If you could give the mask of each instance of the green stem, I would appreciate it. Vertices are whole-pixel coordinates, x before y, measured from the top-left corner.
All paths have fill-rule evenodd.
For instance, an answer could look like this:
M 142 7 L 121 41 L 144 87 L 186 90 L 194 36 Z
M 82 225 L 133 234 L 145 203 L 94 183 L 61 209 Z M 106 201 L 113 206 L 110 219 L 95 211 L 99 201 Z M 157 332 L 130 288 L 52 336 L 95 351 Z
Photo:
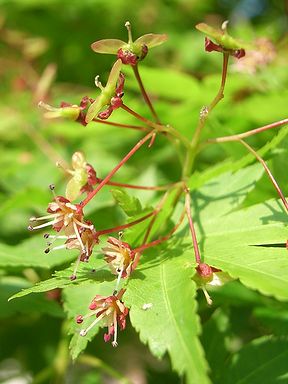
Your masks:
M 54 377 L 53 382 L 55 384 L 61 384 L 65 381 L 65 377 L 70 360 L 69 353 L 68 327 L 68 322 L 64 322 L 62 326 L 60 343 L 59 341 L 57 352 L 53 362 Z
M 95 357 L 90 355 L 85 354 L 81 356 L 80 356 L 78 360 L 82 364 L 90 366 L 94 368 L 98 368 L 111 377 L 118 380 L 119 384 L 132 384 L 130 380 L 125 377 L 125 376 L 108 365 L 98 358 Z
M 224 90 L 226 82 L 229 56 L 229 53 L 223 53 L 223 57 L 222 74 L 221 83 L 217 94 L 208 107 L 205 107 L 201 110 L 199 122 L 195 130 L 191 143 L 191 150 L 187 152 L 182 173 L 182 179 L 185 181 L 191 173 L 197 152 L 199 151 L 199 144 L 202 131 L 205 126 L 207 119 L 211 112 L 219 102 L 223 99 L 224 95 Z

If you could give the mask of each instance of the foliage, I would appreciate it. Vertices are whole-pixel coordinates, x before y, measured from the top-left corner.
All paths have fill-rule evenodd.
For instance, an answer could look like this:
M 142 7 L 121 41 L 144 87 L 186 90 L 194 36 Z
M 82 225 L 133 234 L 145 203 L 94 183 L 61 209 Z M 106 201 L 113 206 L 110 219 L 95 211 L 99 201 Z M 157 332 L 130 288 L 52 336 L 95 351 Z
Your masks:
M 285 381 L 287 377 L 287 302 L 288 298 L 287 219 L 283 197 L 288 195 L 286 166 L 288 129 L 283 122 L 243 139 L 265 160 L 275 179 L 269 180 L 262 162 L 238 140 L 217 142 L 218 138 L 237 135 L 286 118 L 288 74 L 285 67 L 287 56 L 281 40 L 274 46 L 275 56 L 252 67 L 252 57 L 242 68 L 236 58 L 231 57 L 223 99 L 218 91 L 221 78 L 221 58 L 247 47 L 229 37 L 235 44 L 226 48 L 220 32 L 211 29 L 209 36 L 216 39 L 223 53 L 195 53 L 198 61 L 183 67 L 189 74 L 166 65 L 170 49 L 178 50 L 181 58 L 185 57 L 185 36 L 180 37 L 172 30 L 168 48 L 156 48 L 137 66 L 146 90 L 163 125 L 153 119 L 153 112 L 139 91 L 135 67 L 122 65 L 121 71 L 125 76 L 125 96 L 118 97 L 116 77 L 100 109 L 113 107 L 108 121 L 123 124 L 123 128 L 105 124 L 106 120 L 88 123 L 85 115 L 99 95 L 94 89 L 84 89 L 91 97 L 85 106 L 78 104 L 84 94 L 82 86 L 53 83 L 57 69 L 51 64 L 40 69 L 53 50 L 43 55 L 46 46 L 43 40 L 29 42 L 27 36 L 8 40 L 10 6 L 6 6 L 8 20 L 3 39 L 7 63 L 13 63 L 3 78 L 6 91 L 1 100 L 2 119 L 0 130 L 3 140 L 0 167 L 1 242 L 0 247 L 1 321 L 8 333 L 1 331 L 3 368 L 7 371 L 7 357 L 19 358 L 11 350 L 17 345 L 24 357 L 20 371 L 31 371 L 32 382 L 103 382 L 105 375 L 123 383 L 134 382 L 131 373 L 133 368 L 142 382 L 180 382 L 184 376 L 187 383 L 249 383 Z M 27 218 L 42 216 L 52 198 L 48 186 L 54 183 L 57 195 L 65 196 L 67 183 L 73 186 L 73 203 L 78 209 L 84 201 L 85 216 L 76 216 L 82 224 L 92 223 L 85 248 L 88 264 L 80 261 L 83 248 L 58 250 L 56 241 L 47 248 L 57 248 L 45 255 L 45 239 L 38 233 L 32 234 L 25 230 Z M 119 299 L 129 310 L 126 329 L 118 333 L 119 346 L 115 349 L 103 342 L 103 325 L 100 321 L 91 328 L 95 315 L 77 324 L 75 317 L 89 314 L 96 294 L 109 299 L 122 289 L 126 291 Z M 64 98 L 75 108 L 71 112 L 83 125 L 67 120 L 44 120 L 34 104 L 43 99 L 52 103 Z M 121 272 L 107 259 L 107 248 L 119 245 L 131 258 Z M 69 166 L 71 157 L 80 151 L 86 154 L 78 168 Z M 253 28 L 238 26 L 238 36 L 249 42 Z M 123 159 L 146 134 L 150 137 L 133 152 L 133 157 L 122 163 Z M 205 264 L 214 270 L 208 277 L 200 274 L 199 266 Z M 114 59 L 97 56 L 98 70 Z M 60 79 L 69 79 L 62 69 L 71 67 L 67 55 L 60 72 Z M 77 82 L 85 79 L 76 54 Z M 200 15 L 214 4 L 197 2 Z M 84 59 L 82 68 L 91 69 L 91 61 Z M 25 346 L 25 332 L 31 341 L 31 350 Z M 195 30 L 194 40 L 203 42 L 204 38 Z M 145 132 L 128 128 L 135 125 L 145 127 Z M 148 30 L 136 27 L 135 37 Z M 43 348 L 39 333 L 45 334 L 46 344 Z M 23 8 L 33 10 L 33 2 L 27 2 Z M 67 105 L 60 108 L 49 112 L 61 114 Z M 130 114 L 121 106 L 122 102 L 132 110 Z M 122 165 L 106 180 L 116 165 Z M 84 338 L 79 331 L 89 328 Z M 256 32 L 260 38 L 264 33 L 256 27 Z M 195 229 L 197 241 L 190 235 Z M 280 191 L 274 189 L 276 178 Z M 153 31 L 165 32 L 159 26 Z M 92 195 L 99 186 L 99 195 Z M 255 46 L 247 44 L 248 52 Z M 197 260 L 197 245 L 201 258 Z M 103 75 L 104 85 L 109 76 Z M 107 5 L 99 1 L 103 10 Z M 126 8 L 119 4 L 119 12 Z M 14 49 L 19 59 L 14 60 Z M 117 319 L 119 330 L 122 320 Z M 119 37 L 126 41 L 121 31 Z

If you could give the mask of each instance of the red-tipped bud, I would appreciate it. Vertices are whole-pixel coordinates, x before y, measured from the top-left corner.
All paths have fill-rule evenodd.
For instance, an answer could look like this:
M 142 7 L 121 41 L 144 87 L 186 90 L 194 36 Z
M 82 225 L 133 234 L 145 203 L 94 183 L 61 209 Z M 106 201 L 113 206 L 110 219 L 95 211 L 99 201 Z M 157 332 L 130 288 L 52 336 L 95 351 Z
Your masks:
M 212 277 L 213 271 L 211 267 L 208 264 L 204 263 L 200 263 L 196 268 L 196 270 L 200 277 L 207 279 Z
M 81 324 L 83 321 L 83 316 L 82 315 L 78 315 L 76 318 L 76 322 L 77 324 Z

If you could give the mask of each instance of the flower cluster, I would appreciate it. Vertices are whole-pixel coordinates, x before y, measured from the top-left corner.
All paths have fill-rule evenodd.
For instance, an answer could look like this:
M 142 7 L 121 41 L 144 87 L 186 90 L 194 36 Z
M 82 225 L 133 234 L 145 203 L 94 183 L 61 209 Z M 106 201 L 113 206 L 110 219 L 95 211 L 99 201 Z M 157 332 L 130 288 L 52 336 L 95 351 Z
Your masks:
M 106 245 L 102 249 L 104 259 L 113 275 L 117 276 L 114 292 L 108 296 L 96 295 L 89 306 L 90 313 L 76 316 L 76 323 L 81 324 L 89 318 L 96 318 L 79 332 L 83 337 L 96 325 L 107 326 L 107 331 L 104 335 L 105 342 L 112 340 L 112 345 L 116 348 L 118 329 L 125 329 L 127 316 L 129 311 L 122 300 L 125 288 L 118 289 L 121 283 L 124 287 L 125 281 L 137 267 L 142 251 L 169 239 L 179 227 L 186 214 L 190 228 L 197 267 L 193 278 L 199 288 L 203 290 L 208 306 L 213 302 L 206 289 L 207 286 L 220 286 L 231 278 L 224 272 L 203 262 L 197 240 L 196 230 L 192 219 L 190 191 L 185 181 L 192 168 L 195 155 L 194 150 L 198 150 L 201 131 L 210 112 L 223 97 L 229 56 L 233 56 L 238 59 L 245 56 L 246 45 L 228 35 L 226 21 L 219 30 L 202 23 L 195 27 L 205 34 L 205 48 L 207 52 L 215 51 L 223 53 L 222 81 L 219 91 L 209 106 L 203 107 L 200 114 L 201 118 L 191 142 L 170 125 L 162 125 L 142 82 L 138 68 L 138 63 L 145 58 L 150 48 L 160 45 L 167 39 L 166 35 L 147 34 L 133 41 L 130 22 L 125 23 L 128 32 L 128 43 L 115 39 L 100 40 L 93 43 L 92 48 L 96 53 L 114 54 L 117 58 L 113 65 L 105 87 L 99 80 L 99 75 L 95 79 L 95 84 L 100 90 L 100 94 L 95 98 L 84 96 L 79 105 L 63 102 L 58 109 L 42 102 L 40 106 L 46 110 L 45 117 L 51 118 L 62 117 L 80 122 L 84 126 L 92 122 L 99 122 L 116 126 L 143 130 L 147 132 L 111 171 L 104 179 L 98 179 L 93 166 L 87 162 L 82 152 L 78 151 L 73 154 L 71 167 L 61 166 L 69 177 L 64 196 L 55 196 L 53 185 L 54 200 L 48 204 L 48 215 L 31 218 L 31 223 L 40 222 L 40 224 L 29 225 L 29 230 L 42 229 L 51 225 L 56 235 L 44 234 L 49 244 L 44 252 L 62 248 L 69 249 L 77 249 L 79 253 L 70 279 L 75 281 L 79 262 L 88 262 L 101 235 L 118 232 L 137 224 L 153 215 L 151 222 L 144 229 L 143 242 L 140 246 L 132 248 L 127 242 L 122 241 L 122 235 L 117 238 L 109 236 Z M 187 157 L 183 163 L 182 180 L 168 186 L 144 187 L 113 182 L 111 178 L 144 144 L 150 142 L 149 147 L 159 131 L 168 135 L 170 139 L 176 141 L 185 147 Z M 127 188 L 167 191 L 153 212 L 128 223 L 117 227 L 96 231 L 92 222 L 84 219 L 83 209 L 105 185 L 114 185 Z M 174 187 L 177 197 L 173 203 L 175 207 L 180 198 L 185 194 L 185 207 L 175 227 L 166 235 L 148 242 L 149 238 L 156 232 L 153 227 L 156 217 L 162 209 L 169 194 Z M 145 102 L 150 110 L 154 120 L 150 120 L 134 111 L 123 103 L 125 78 L 121 70 L 124 65 L 131 65 Z M 146 127 L 110 122 L 106 121 L 118 107 L 143 123 Z M 54 247 L 54 242 L 63 238 L 64 244 Z M 151 308 L 153 302 L 143 305 L 144 310 Z M 82 202 L 74 202 L 84 194 Z M 283 197 L 284 204 L 288 204 Z

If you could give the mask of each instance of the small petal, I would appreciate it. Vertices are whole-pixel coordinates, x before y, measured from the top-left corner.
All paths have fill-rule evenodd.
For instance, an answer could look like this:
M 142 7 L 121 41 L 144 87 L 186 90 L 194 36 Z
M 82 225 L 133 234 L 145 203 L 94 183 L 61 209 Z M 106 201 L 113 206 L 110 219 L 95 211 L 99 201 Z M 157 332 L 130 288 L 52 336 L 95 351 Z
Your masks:
M 97 97 L 95 101 L 92 103 L 87 112 L 85 120 L 87 124 L 91 122 L 98 114 L 101 110 L 105 104 L 103 104 L 103 100 L 100 96 L 98 97 Z
M 116 90 L 117 83 L 122 65 L 122 62 L 119 58 L 114 64 L 112 68 L 105 88 L 110 88 L 111 86 L 114 94 L 115 88 Z

